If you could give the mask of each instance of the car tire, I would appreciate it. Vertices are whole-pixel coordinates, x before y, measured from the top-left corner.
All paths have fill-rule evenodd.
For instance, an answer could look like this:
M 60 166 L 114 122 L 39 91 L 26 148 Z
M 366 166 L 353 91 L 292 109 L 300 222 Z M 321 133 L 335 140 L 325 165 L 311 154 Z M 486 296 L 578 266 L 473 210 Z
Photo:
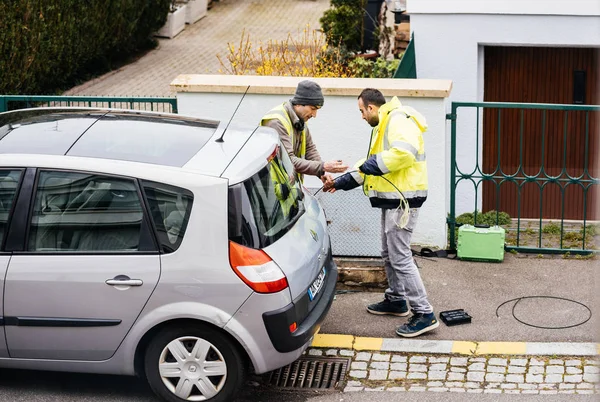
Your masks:
M 168 328 L 158 333 L 151 341 L 145 352 L 144 368 L 147 380 L 151 389 L 160 397 L 169 402 L 196 401 L 224 402 L 233 400 L 235 395 L 243 385 L 247 372 L 247 362 L 235 343 L 218 331 L 207 327 L 198 325 L 179 328 Z

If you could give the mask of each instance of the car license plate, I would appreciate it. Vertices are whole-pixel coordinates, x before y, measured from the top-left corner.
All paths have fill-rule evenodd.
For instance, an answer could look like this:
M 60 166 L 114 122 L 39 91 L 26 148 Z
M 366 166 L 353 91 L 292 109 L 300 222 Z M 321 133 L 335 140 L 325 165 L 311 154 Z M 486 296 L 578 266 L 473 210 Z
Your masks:
M 326 270 L 323 266 L 322 270 L 318 276 L 309 288 L 308 293 L 310 301 L 312 301 L 318 293 L 322 287 L 325 279 L 326 274 Z

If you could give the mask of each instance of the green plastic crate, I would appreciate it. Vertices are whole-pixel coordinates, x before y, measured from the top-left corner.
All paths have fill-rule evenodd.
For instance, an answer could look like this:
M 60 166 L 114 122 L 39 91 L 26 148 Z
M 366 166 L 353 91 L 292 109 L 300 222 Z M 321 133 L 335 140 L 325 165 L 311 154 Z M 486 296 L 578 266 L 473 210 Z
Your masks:
M 505 231 L 504 228 L 498 226 L 488 227 L 476 227 L 472 225 L 461 225 L 458 230 L 457 257 L 462 260 L 482 261 L 491 262 L 502 262 L 504 258 Z

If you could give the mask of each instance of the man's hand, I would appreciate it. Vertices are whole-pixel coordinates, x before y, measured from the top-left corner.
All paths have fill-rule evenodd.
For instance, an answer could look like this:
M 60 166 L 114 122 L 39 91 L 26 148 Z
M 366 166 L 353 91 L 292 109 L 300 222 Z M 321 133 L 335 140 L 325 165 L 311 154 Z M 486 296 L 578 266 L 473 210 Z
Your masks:
M 323 192 L 334 193 L 336 190 L 333 182 L 329 183 L 326 183 L 323 188 Z
M 323 183 L 323 191 L 332 193 L 335 192 L 334 183 L 334 179 L 332 175 L 328 174 L 324 174 L 324 175 L 320 177 L 320 178 Z
M 324 175 L 320 177 L 320 179 L 324 185 L 328 183 L 332 183 L 334 179 L 332 175 L 327 173 L 324 174 Z
M 345 165 L 341 160 L 338 160 L 334 161 L 329 161 L 324 163 L 324 170 L 325 172 L 334 173 L 341 173 L 345 172 L 348 168 L 348 165 Z

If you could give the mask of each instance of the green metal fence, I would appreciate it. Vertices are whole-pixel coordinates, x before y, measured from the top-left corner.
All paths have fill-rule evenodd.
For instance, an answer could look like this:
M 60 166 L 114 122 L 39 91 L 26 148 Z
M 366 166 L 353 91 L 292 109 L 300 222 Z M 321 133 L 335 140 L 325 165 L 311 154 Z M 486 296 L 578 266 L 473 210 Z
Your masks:
M 493 190 L 496 198 L 487 200 L 487 205 L 494 202 L 496 209 L 490 213 L 495 222 L 506 229 L 506 249 L 520 252 L 589 254 L 600 248 L 600 218 L 594 213 L 593 204 L 598 202 L 600 154 L 600 106 L 545 104 L 470 102 L 453 102 L 451 113 L 446 116 L 451 121 L 450 190 L 450 211 L 447 221 L 449 229 L 449 247 L 456 248 L 458 228 L 463 220 L 473 219 L 475 224 L 482 223 L 484 216 L 489 221 L 490 215 L 478 210 L 484 203 L 481 198 L 484 185 Z M 463 146 L 476 147 L 473 162 L 464 164 L 466 149 L 460 149 L 461 157 L 457 161 L 457 137 Z M 536 193 L 534 203 L 528 200 L 528 211 L 539 209 L 537 216 L 524 217 L 524 195 L 526 187 L 529 194 Z M 570 204 L 571 214 L 577 214 L 577 218 L 565 219 L 567 196 L 576 193 L 579 197 L 575 205 Z M 514 202 L 511 207 L 517 213 L 510 215 L 510 222 L 502 222 L 501 198 L 505 206 Z M 460 209 L 468 214 L 457 217 L 457 197 L 469 192 L 469 197 L 461 199 Z M 509 156 L 514 164 L 510 170 L 501 164 Z M 548 218 L 549 203 L 555 208 L 554 216 Z M 474 206 L 465 208 L 465 204 L 472 201 Z M 532 151 L 532 145 L 539 147 Z M 578 174 L 572 174 L 575 167 Z
M 177 102 L 176 98 L 161 97 L 103 97 L 81 96 L 53 96 L 31 95 L 5 95 L 0 97 L 0 112 L 26 108 L 41 107 L 87 107 L 129 109 L 173 113 L 177 113 Z
M 407 47 L 393 76 L 393 78 L 405 78 L 416 79 L 417 77 L 416 62 L 414 33 L 413 33 Z

